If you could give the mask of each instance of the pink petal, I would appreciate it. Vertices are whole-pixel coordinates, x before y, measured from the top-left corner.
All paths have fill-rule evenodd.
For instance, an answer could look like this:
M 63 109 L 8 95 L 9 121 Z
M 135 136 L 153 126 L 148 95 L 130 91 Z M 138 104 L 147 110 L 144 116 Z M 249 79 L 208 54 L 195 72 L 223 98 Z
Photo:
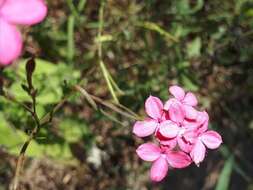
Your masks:
M 167 174 L 168 170 L 168 163 L 165 157 L 166 156 L 161 156 L 160 158 L 155 161 L 152 165 L 150 173 L 150 177 L 152 181 L 158 182 L 164 179 Z
M 181 151 L 170 151 L 166 153 L 167 157 L 167 160 L 170 166 L 172 166 L 174 168 L 184 168 L 190 165 L 192 161 L 190 157 L 185 153 Z
M 145 108 L 146 112 L 151 118 L 156 119 L 160 119 L 162 116 L 163 109 L 163 105 L 162 101 L 158 98 L 153 96 L 148 96 L 150 97 L 146 100 L 145 104 Z
M 209 120 L 209 116 L 207 112 L 205 111 L 201 111 L 203 112 L 198 112 L 197 121 L 201 124 L 205 123 L 204 122 Z
M 166 146 L 170 149 L 174 149 L 176 147 L 177 143 L 177 138 L 172 138 L 174 139 L 164 140 L 160 140 L 160 144 Z
M 203 161 L 205 157 L 206 149 L 203 143 L 199 140 L 198 139 L 192 150 L 190 154 L 191 157 L 197 166 L 199 166 L 199 163 Z
M 0 9 L 3 4 L 5 0 L 0 0 Z
M 198 126 L 200 126 L 198 130 L 198 133 L 202 134 L 203 133 L 206 131 L 207 131 L 208 127 L 209 120 L 209 116 L 208 116 L 207 112 L 203 111 L 204 112 L 199 112 L 197 117 L 197 121 L 200 125 Z
M 188 92 L 185 96 L 182 102 L 184 104 L 192 106 L 196 106 L 198 103 L 196 96 L 192 93 L 190 92 Z
M 217 132 L 213 131 L 209 131 L 205 132 L 205 133 L 200 136 L 202 137 L 200 137 L 202 142 L 210 149 L 214 149 L 218 148 L 221 144 L 222 143 L 222 139 L 220 135 Z
M 179 128 L 177 124 L 171 121 L 166 121 L 162 122 L 159 126 L 159 131 L 164 137 L 168 138 L 172 138 L 176 137 L 178 133 L 180 128 Z
M 171 105 L 169 109 L 169 116 L 171 120 L 177 123 L 182 123 L 185 117 L 185 112 L 182 104 L 180 103 L 175 103 Z
M 193 130 L 197 129 L 200 125 L 196 120 L 188 120 L 187 118 L 183 121 L 182 126 L 183 127 L 189 130 Z
M 184 105 L 185 115 L 185 117 L 189 119 L 194 120 L 197 118 L 197 114 L 198 114 L 197 110 L 193 108 L 193 107 L 188 105 Z
M 186 129 L 184 135 L 183 133 L 183 137 L 186 141 L 191 143 L 191 144 L 195 143 L 198 138 L 198 132 L 197 134 L 196 130 L 190 130 Z
M 11 63 L 13 61 L 18 58 L 18 57 L 21 53 L 22 47 L 22 39 L 21 35 L 15 26 L 8 23 L 2 19 L 0 19 L 0 65 L 7 65 Z
M 169 92 L 177 99 L 180 101 L 184 99 L 185 95 L 185 93 L 183 89 L 181 87 L 174 85 L 175 86 L 171 86 L 169 89 Z
M 193 145 L 188 142 L 185 141 L 182 137 L 178 137 L 177 140 L 178 145 L 182 151 L 187 152 L 188 153 L 192 151 Z
M 47 13 L 47 8 L 45 4 L 44 0 L 6 0 L 1 9 L 1 15 L 7 20 L 15 24 L 19 24 L 30 25 L 38 23 L 42 21 L 45 17 Z
M 158 123 L 154 120 L 146 120 L 142 121 L 138 121 L 134 124 L 133 131 L 134 134 L 139 137 L 145 137 L 150 135 L 154 133 L 157 127 Z
M 152 143 L 146 143 L 141 145 L 137 148 L 137 150 L 136 151 L 138 156 L 143 160 L 148 161 L 154 161 L 160 157 L 161 153 L 161 149 L 156 145 Z
M 164 106 L 164 110 L 168 111 L 171 105 L 172 105 L 176 103 L 180 103 L 180 101 L 178 101 L 178 100 L 174 98 L 170 98 L 165 104 Z

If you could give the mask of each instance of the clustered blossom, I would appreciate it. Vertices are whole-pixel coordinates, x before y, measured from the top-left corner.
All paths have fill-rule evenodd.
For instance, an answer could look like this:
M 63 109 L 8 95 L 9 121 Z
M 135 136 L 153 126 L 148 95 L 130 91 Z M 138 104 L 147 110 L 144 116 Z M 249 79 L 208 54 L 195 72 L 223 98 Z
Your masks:
M 185 92 L 180 86 L 171 86 L 168 91 L 174 96 L 164 103 L 157 97 L 151 96 L 145 101 L 145 109 L 148 116 L 145 120 L 135 122 L 133 129 L 133 133 L 139 137 L 146 137 L 153 134 L 159 145 L 152 143 L 146 143 L 139 146 L 136 151 L 139 157 L 143 160 L 153 162 L 150 173 L 151 180 L 157 182 L 162 180 L 166 175 L 169 168 L 184 168 L 188 166 L 193 162 L 198 166 L 205 158 L 207 148 L 212 149 L 218 148 L 222 142 L 221 136 L 216 132 L 212 130 L 208 130 L 209 117 L 207 111 L 198 111 L 196 107 L 198 103 L 196 96 L 190 92 Z
M 22 38 L 20 33 L 18 29 L 17 30 L 17 25 L 31 25 L 36 24 L 42 21 L 45 17 L 47 13 L 47 8 L 45 4 L 44 0 L 0 0 L 0 66 L 4 66 L 9 64 L 17 58 L 18 58 L 21 53 L 22 47 Z

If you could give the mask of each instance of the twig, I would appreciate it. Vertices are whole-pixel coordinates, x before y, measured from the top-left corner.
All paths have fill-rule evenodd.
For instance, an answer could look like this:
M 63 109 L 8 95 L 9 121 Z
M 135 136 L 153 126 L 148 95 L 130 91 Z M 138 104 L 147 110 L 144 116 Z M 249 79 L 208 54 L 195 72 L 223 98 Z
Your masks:
M 31 142 L 36 136 L 40 128 L 39 126 L 36 126 L 31 133 L 28 139 L 23 145 L 20 152 L 18 159 L 16 168 L 15 173 L 13 185 L 12 189 L 15 190 L 17 190 L 18 189 L 20 173 L 21 173 L 25 157 L 25 154 L 28 147 Z
M 96 102 L 111 109 L 112 110 L 128 118 L 135 120 L 139 120 L 142 119 L 138 115 L 134 113 L 129 109 L 120 104 L 108 102 L 109 101 L 104 101 L 104 100 L 96 96 L 87 93 L 89 92 L 85 91 L 86 92 L 86 96 L 88 96 Z M 81 93 L 83 93 L 82 90 L 83 88 L 79 85 L 75 85 L 73 88 L 77 91 Z M 125 109 L 125 111 L 121 110 L 124 109 Z M 120 109 L 121 108 L 123 109 Z
M 17 190 L 18 189 L 20 173 L 21 173 L 24 161 L 26 151 L 30 143 L 37 135 L 40 130 L 41 125 L 40 124 L 40 120 L 37 114 L 36 105 L 36 94 L 37 94 L 32 85 L 31 86 L 28 94 L 29 94 L 32 100 L 32 110 L 28 109 L 35 121 L 36 125 L 29 136 L 28 140 L 24 143 L 21 149 L 18 159 L 15 173 L 13 186 L 13 190 Z

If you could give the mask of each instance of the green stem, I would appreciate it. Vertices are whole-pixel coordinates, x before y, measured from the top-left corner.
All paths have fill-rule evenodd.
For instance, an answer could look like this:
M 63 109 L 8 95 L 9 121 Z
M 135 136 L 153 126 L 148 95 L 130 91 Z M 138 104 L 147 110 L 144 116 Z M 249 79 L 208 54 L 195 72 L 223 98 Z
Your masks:
M 68 18 L 68 29 L 67 27 L 68 33 L 67 32 L 68 36 L 67 49 L 67 53 L 68 61 L 72 62 L 74 57 L 75 52 L 75 48 L 74 33 L 75 21 L 75 17 L 72 15 L 71 14 Z
M 98 51 L 99 65 L 102 71 L 102 73 L 105 79 L 110 92 L 113 98 L 116 103 L 119 103 L 119 101 L 115 92 L 112 84 L 110 78 L 111 77 L 110 74 L 107 69 L 103 61 L 102 46 L 102 41 L 100 40 L 98 40 Z M 102 1 L 99 11 L 99 26 L 98 35 L 98 39 L 101 39 L 102 33 L 104 22 L 104 11 L 105 3 L 106 2 Z

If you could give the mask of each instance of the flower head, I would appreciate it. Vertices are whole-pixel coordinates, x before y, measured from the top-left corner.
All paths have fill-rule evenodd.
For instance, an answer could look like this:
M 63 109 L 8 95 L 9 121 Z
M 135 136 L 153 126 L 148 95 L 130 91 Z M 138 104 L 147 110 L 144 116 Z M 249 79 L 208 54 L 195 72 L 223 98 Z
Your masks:
M 158 98 L 153 96 L 149 96 L 146 101 L 145 104 L 145 110 L 148 116 L 144 121 L 138 121 L 134 124 L 133 131 L 134 134 L 139 137 L 145 137 L 153 134 L 159 127 L 162 122 L 166 120 L 164 113 L 162 101 Z
M 18 30 L 16 25 L 31 25 L 36 24 L 42 21 L 45 17 L 47 13 L 47 8 L 43 0 L 0 0 L 0 58 L 0 66 L 9 64 L 17 58 L 21 54 L 22 46 L 22 38 L 20 33 Z
M 152 143 L 146 143 L 140 146 L 137 150 L 138 156 L 143 160 L 152 162 L 152 165 L 150 175 L 152 181 L 161 181 L 166 175 L 169 168 L 183 168 L 189 166 L 192 161 L 198 166 L 204 160 L 206 152 L 206 148 L 215 149 L 219 147 L 222 142 L 222 138 L 217 132 L 208 130 L 209 117 L 207 111 L 197 111 L 196 106 L 198 102 L 196 96 L 190 92 L 185 93 L 185 92 L 180 86 L 173 86 L 168 89 L 174 97 L 169 99 L 164 106 L 161 100 L 157 97 L 151 96 L 145 101 L 145 109 L 148 116 L 144 121 L 137 121 L 134 126 L 133 131 L 134 134 L 139 137 L 145 137 L 154 134 L 155 138 L 159 143 L 159 146 Z
M 192 162 L 189 156 L 185 153 L 181 151 L 173 151 L 168 148 L 164 146 L 159 147 L 155 144 L 151 143 L 146 143 L 139 146 L 136 151 L 139 157 L 143 160 L 147 161 L 152 162 L 152 165 L 150 173 L 150 177 L 152 181 L 158 182 L 162 180 L 166 175 L 168 171 L 169 167 L 174 168 L 183 168 L 189 166 Z
M 196 119 L 197 115 L 197 110 L 194 108 L 198 103 L 196 96 L 193 93 L 189 92 L 185 93 L 185 92 L 181 87 L 177 86 L 171 86 L 169 89 L 170 93 L 175 97 L 170 99 L 165 103 L 164 109 L 169 111 L 170 116 L 172 120 L 179 123 L 183 121 L 185 117 L 189 119 Z

